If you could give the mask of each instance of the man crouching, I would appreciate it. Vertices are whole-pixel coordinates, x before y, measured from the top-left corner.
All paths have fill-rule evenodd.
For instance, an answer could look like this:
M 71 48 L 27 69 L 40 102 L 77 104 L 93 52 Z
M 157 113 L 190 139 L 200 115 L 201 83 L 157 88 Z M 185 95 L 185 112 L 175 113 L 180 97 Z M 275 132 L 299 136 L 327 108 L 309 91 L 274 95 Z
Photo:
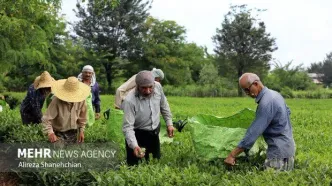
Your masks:
M 56 142 L 59 138 L 66 143 L 84 142 L 84 130 L 87 120 L 87 110 L 86 99 L 90 93 L 90 87 L 78 81 L 78 79 L 74 77 L 69 77 L 68 79 L 64 79 L 56 81 L 52 84 L 51 89 L 54 96 L 47 110 L 42 119 L 44 133 L 48 134 L 48 138 L 51 143 Z

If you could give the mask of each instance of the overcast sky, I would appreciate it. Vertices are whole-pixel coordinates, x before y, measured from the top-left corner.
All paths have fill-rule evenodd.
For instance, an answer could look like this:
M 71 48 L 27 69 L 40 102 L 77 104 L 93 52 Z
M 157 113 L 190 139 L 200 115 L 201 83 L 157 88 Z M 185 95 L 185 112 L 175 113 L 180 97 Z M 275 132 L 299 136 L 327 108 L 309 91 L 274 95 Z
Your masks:
M 276 40 L 278 50 L 273 53 L 274 58 L 284 64 L 292 60 L 294 65 L 304 64 L 305 68 L 313 62 L 323 61 L 327 53 L 332 52 L 332 0 L 237 0 L 154 0 L 150 14 L 154 17 L 164 20 L 173 20 L 187 29 L 187 41 L 196 43 L 202 46 L 207 46 L 209 51 L 212 52 L 214 47 L 211 37 L 216 33 L 216 27 L 220 28 L 224 16 L 229 10 L 229 4 L 236 5 L 247 4 L 249 8 L 254 8 L 267 9 L 267 11 L 260 14 L 259 18 L 266 23 L 267 30 Z M 71 10 L 75 8 L 76 0 L 63 0 L 62 7 L 62 13 L 65 14 L 68 21 L 72 21 L 76 20 L 75 13 Z

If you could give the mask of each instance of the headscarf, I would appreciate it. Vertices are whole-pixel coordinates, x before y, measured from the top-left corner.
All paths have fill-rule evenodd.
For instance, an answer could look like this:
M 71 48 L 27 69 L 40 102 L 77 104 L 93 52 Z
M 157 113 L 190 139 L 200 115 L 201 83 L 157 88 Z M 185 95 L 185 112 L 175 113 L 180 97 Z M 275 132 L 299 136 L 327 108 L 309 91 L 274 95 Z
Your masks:
M 92 66 L 91 65 L 87 65 L 83 67 L 82 72 L 92 72 L 93 74 L 91 77 L 91 83 L 90 85 L 91 87 L 95 85 L 96 81 L 96 78 L 94 70 Z M 82 73 L 80 73 L 77 78 L 82 82 L 83 80 Z
M 154 77 L 151 71 L 140 71 L 137 75 L 135 79 L 136 85 L 141 86 L 153 86 L 154 84 Z
M 159 77 L 162 81 L 164 78 L 164 74 L 162 70 L 160 69 L 153 68 L 151 72 L 153 73 L 151 74 L 155 77 L 153 78 Z

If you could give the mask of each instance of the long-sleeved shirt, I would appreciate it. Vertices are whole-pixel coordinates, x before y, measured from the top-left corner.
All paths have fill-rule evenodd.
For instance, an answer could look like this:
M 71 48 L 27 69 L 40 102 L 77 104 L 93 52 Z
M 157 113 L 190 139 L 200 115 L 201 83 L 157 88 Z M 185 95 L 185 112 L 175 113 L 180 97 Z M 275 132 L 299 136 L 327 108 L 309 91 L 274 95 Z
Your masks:
M 20 111 L 22 115 L 23 118 L 25 116 L 28 121 L 26 122 L 36 121 L 39 123 L 41 123 L 42 113 L 42 109 L 45 99 L 45 98 L 41 93 L 40 91 L 35 89 L 33 85 L 34 84 L 31 84 L 28 89 L 27 95 L 26 96 L 22 102 L 20 107 Z M 26 119 L 24 118 L 22 119 L 24 120 Z
M 52 99 L 52 101 L 48 107 L 48 108 L 42 119 L 43 125 L 43 129 L 44 133 L 50 134 L 54 132 L 55 131 L 64 132 L 73 129 L 77 129 L 84 130 L 87 119 L 87 107 L 86 102 L 85 100 L 81 102 L 73 103 L 66 102 L 59 99 L 55 96 Z
M 150 131 L 155 130 L 158 126 L 160 122 L 160 112 L 165 120 L 167 126 L 172 125 L 172 116 L 169 105 L 165 96 L 163 92 L 162 87 L 159 82 L 155 82 L 154 89 L 152 95 L 148 97 L 144 97 L 140 95 L 136 89 L 134 89 L 128 93 L 122 105 L 124 113 L 123 122 L 123 131 L 127 142 L 129 147 L 133 149 L 138 145 L 134 129 L 138 129 Z
M 255 100 L 258 104 L 256 112 L 256 118 L 251 124 L 247 131 L 245 136 L 238 145 L 239 148 L 250 149 L 261 134 L 263 135 L 264 139 L 268 146 L 267 153 L 267 159 L 278 158 L 289 158 L 295 156 L 295 143 L 293 138 L 291 122 L 290 121 L 290 110 L 286 104 L 282 96 L 277 92 L 264 87 L 258 95 Z
M 101 102 L 99 93 L 100 89 L 99 91 L 99 85 L 97 81 L 96 82 L 96 77 L 95 73 L 94 73 L 91 78 L 91 82 L 90 84 L 92 95 L 92 104 L 94 108 L 96 113 L 100 113 L 100 102 Z M 82 73 L 80 73 L 77 78 L 79 79 L 79 81 L 83 82 L 83 77 Z
M 96 113 L 100 113 L 100 101 L 101 103 L 99 92 L 99 85 L 96 81 L 95 83 L 92 87 L 91 85 L 92 97 L 92 103 Z
M 124 83 L 116 90 L 115 101 L 115 106 L 122 109 L 121 106 L 122 103 L 125 98 L 129 92 L 135 88 L 136 86 L 136 84 L 135 79 L 137 74 L 134 75 Z

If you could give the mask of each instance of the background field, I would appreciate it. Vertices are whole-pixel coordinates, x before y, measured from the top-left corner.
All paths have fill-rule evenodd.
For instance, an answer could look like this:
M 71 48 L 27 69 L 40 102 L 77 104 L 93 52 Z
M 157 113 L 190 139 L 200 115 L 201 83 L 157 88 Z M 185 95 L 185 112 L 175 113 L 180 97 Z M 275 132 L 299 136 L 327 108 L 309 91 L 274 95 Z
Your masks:
M 332 131 L 331 123 L 332 119 L 331 109 L 332 99 L 287 99 L 286 101 L 292 112 L 291 117 L 296 145 L 296 159 L 295 170 L 291 172 L 261 171 L 264 157 L 252 157 L 249 162 L 239 161 L 237 166 L 231 170 L 224 167 L 222 159 L 209 162 L 202 161 L 196 156 L 189 132 L 185 130 L 181 133 L 177 132 L 173 143 L 162 145 L 162 157 L 159 162 L 153 161 L 148 164 L 144 163 L 136 167 L 128 167 L 124 164 L 116 170 L 110 170 L 106 172 L 98 172 L 76 173 L 72 172 L 52 173 L 45 172 L 33 173 L 17 173 L 21 177 L 16 179 L 22 183 L 46 185 L 60 184 L 67 185 L 82 185 L 86 184 L 109 185 L 268 185 L 330 185 L 332 178 L 332 139 L 330 135 Z M 253 99 L 249 98 L 200 98 L 178 97 L 167 97 L 175 120 L 191 117 L 201 113 L 219 116 L 229 116 L 244 108 L 256 109 L 256 105 Z M 40 126 L 25 127 L 21 123 L 18 108 L 16 110 L 0 114 L 0 140 L 7 142 L 23 142 L 42 141 L 47 139 L 40 132 Z M 122 113 L 112 108 L 110 120 L 100 119 L 94 125 L 86 130 L 86 142 L 116 141 L 123 149 L 124 142 L 121 130 L 122 120 Z M 109 95 L 102 95 L 102 111 L 113 107 L 114 96 Z M 121 156 L 125 161 L 124 149 Z M 25 94 L 15 94 L 22 98 Z

